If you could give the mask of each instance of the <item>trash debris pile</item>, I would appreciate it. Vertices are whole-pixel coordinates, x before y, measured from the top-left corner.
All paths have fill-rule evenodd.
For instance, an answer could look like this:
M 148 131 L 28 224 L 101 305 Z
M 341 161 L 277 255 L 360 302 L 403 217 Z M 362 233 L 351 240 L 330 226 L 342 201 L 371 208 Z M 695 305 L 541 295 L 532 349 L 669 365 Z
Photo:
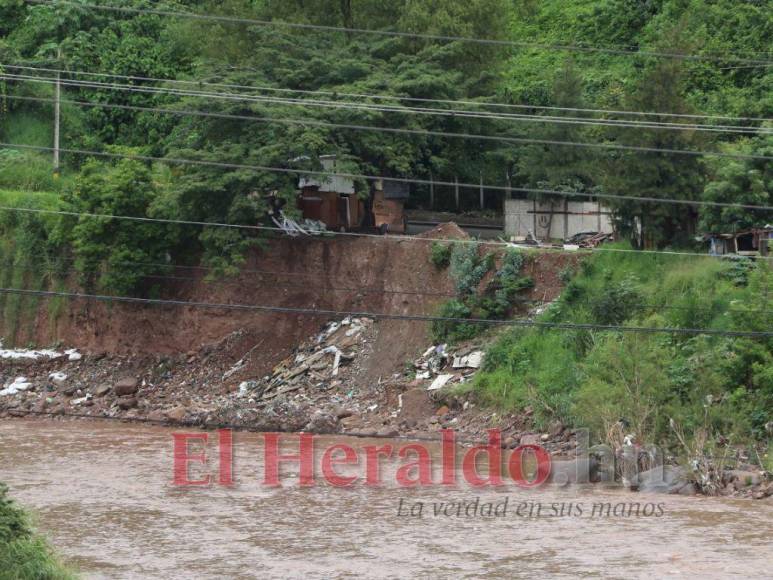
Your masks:
M 264 404 L 275 398 L 304 389 L 320 392 L 327 391 L 345 385 L 346 380 L 353 370 L 352 364 L 358 357 L 364 347 L 368 344 L 367 335 L 374 323 L 372 319 L 348 317 L 341 321 L 329 323 L 320 334 L 297 349 L 295 353 L 285 359 L 276 366 L 271 374 L 259 380 L 244 381 L 239 385 L 238 396 L 254 399 L 258 404 Z
M 0 396 L 16 395 L 20 392 L 26 391 L 30 389 L 32 385 L 26 377 L 17 377 L 16 379 L 5 386 L 0 392 Z
M 610 233 L 598 232 L 583 232 L 577 234 L 566 240 L 566 245 L 575 246 L 579 248 L 595 248 L 603 243 L 614 239 L 614 235 Z
M 4 349 L 0 340 L 0 359 L 9 360 L 23 360 L 36 361 L 42 359 L 57 359 L 65 357 L 71 361 L 75 361 L 80 360 L 82 355 L 74 349 L 68 350 L 63 353 L 48 349 L 39 350 L 21 349 Z
M 430 346 L 414 364 L 416 371 L 416 378 L 422 380 L 432 380 L 426 390 L 432 393 L 440 391 L 451 385 L 462 383 L 470 379 L 482 365 L 484 355 L 483 351 L 471 349 L 463 350 L 453 354 L 449 353 L 447 344 Z

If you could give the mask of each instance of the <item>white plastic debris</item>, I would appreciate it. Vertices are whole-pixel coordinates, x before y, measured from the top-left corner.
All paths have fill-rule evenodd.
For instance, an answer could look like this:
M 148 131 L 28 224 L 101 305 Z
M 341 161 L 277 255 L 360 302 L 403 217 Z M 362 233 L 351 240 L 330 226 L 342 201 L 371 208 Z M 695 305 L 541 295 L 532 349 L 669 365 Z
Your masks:
M 427 391 L 433 391 L 441 389 L 455 376 L 451 374 L 443 374 L 438 376 L 437 376 L 430 386 L 428 387 Z
M 242 398 L 247 396 L 249 392 L 257 387 L 257 381 L 245 381 L 240 384 L 238 390 L 238 396 Z
M 61 353 L 51 350 L 33 350 L 19 349 L 7 350 L 2 348 L 2 341 L 0 341 L 0 359 L 27 359 L 36 360 L 42 358 L 48 358 L 53 359 L 61 357 Z
M 57 385 L 61 385 L 66 382 L 67 378 L 67 374 L 60 372 L 54 372 L 49 375 L 49 380 L 53 383 Z
M 65 355 L 69 356 L 68 357 L 68 360 L 72 362 L 76 361 L 80 361 L 82 359 L 82 355 L 75 349 L 72 349 L 65 351 Z
M 227 371 L 223 375 L 222 380 L 224 381 L 228 379 L 233 375 L 240 371 L 246 364 L 244 359 L 241 359 L 236 363 Z
M 72 400 L 71 404 L 76 406 L 81 404 L 87 401 L 92 399 L 92 395 L 93 394 L 89 393 L 84 396 L 84 397 Z
M 17 377 L 14 382 L 5 388 L 0 391 L 0 396 L 14 395 L 20 392 L 25 391 L 31 388 L 32 384 L 28 382 L 28 379 L 24 377 Z
M 454 369 L 471 368 L 477 369 L 481 366 L 484 354 L 482 351 L 476 351 L 464 356 L 454 356 L 453 367 Z
M 340 350 L 336 349 L 337 351 L 335 354 L 333 368 L 332 372 L 332 376 L 337 376 L 339 371 L 339 367 L 341 358 L 341 354 Z

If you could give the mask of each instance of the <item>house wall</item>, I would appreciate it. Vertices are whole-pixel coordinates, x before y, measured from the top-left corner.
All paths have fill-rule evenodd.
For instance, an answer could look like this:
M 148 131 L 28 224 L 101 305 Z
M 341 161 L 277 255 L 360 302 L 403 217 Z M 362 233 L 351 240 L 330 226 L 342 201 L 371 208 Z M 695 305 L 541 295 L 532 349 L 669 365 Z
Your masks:
M 337 194 L 329 192 L 322 192 L 318 191 L 314 188 L 304 188 L 299 201 L 299 205 L 304 218 L 321 221 L 329 228 L 335 228 L 338 224 Z
M 373 209 L 376 228 L 386 223 L 389 227 L 389 232 L 402 234 L 405 233 L 404 204 L 403 200 L 391 199 L 385 199 L 385 195 L 383 191 L 376 191 L 374 196 Z
M 537 202 L 532 200 L 508 199 L 504 203 L 505 219 L 505 233 L 509 236 L 527 236 L 531 232 L 537 239 L 565 239 L 582 232 L 614 233 L 610 210 L 597 202 L 556 201 L 552 205 L 552 220 L 551 218 L 551 202 Z
M 328 229 L 335 230 L 343 228 L 349 229 L 359 226 L 363 213 L 363 202 L 355 195 L 343 196 L 333 192 L 322 192 L 313 187 L 307 187 L 302 190 L 299 202 L 299 206 L 305 219 L 317 220 L 323 222 Z M 348 205 L 348 214 L 346 210 Z

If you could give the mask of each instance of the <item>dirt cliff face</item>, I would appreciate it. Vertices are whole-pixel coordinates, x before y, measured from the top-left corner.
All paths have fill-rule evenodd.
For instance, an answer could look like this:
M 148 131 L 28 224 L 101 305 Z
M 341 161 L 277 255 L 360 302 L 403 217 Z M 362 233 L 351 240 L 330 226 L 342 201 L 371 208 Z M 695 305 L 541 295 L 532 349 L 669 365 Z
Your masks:
M 446 271 L 437 270 L 429 261 L 431 243 L 414 240 L 340 237 L 325 239 L 278 239 L 268 241 L 265 248 L 251 252 L 239 276 L 207 282 L 205 269 L 178 268 L 168 279 L 150 281 L 162 284 L 162 298 L 202 303 L 254 305 L 321 310 L 408 315 L 433 315 L 440 303 L 453 297 L 453 285 Z M 255 358 L 255 373 L 267 372 L 298 344 L 336 316 L 263 312 L 233 309 L 108 303 L 71 299 L 56 320 L 50 320 L 50 308 L 41 300 L 34 322 L 19 323 L 14 342 L 20 344 L 50 345 L 58 342 L 91 353 L 175 354 L 195 351 L 239 330 L 240 339 L 233 347 L 236 360 L 253 346 L 263 354 Z M 392 320 L 379 325 L 371 371 L 373 379 L 384 376 L 429 345 L 428 323 Z M 552 300 L 559 291 L 558 273 L 565 267 L 566 255 L 544 255 L 527 266 L 536 283 L 530 297 L 541 300 Z M 446 224 L 425 237 L 461 238 L 467 236 L 452 224 Z M 0 337 L 4 330 L 0 320 Z
M 179 268 L 171 275 L 178 279 L 163 280 L 162 298 L 205 303 L 254 305 L 341 311 L 356 311 L 398 314 L 428 314 L 452 293 L 452 286 L 445 272 L 440 272 L 428 261 L 429 244 L 411 241 L 387 241 L 375 238 L 336 238 L 332 239 L 281 239 L 269 241 L 264 249 L 252 251 L 239 276 L 209 282 L 203 270 Z M 332 317 L 216 308 L 105 303 L 74 299 L 69 301 L 59 318 L 50 321 L 46 302 L 41 300 L 34 323 L 19 324 L 14 343 L 48 345 L 58 342 L 89 352 L 174 354 L 197 350 L 203 345 L 213 344 L 237 330 L 245 330 L 234 352 L 243 351 L 259 344 L 268 368 Z M 426 342 L 427 324 L 394 321 L 384 326 L 399 340 L 379 340 L 377 347 L 384 350 L 384 357 L 393 360 L 423 347 Z

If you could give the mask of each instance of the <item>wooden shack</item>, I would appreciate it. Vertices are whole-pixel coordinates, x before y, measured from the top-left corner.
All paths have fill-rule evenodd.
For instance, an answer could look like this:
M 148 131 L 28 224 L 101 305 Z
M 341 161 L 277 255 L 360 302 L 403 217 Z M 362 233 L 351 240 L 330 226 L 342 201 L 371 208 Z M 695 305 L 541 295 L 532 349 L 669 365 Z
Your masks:
M 355 191 L 354 181 L 350 178 L 333 175 L 314 177 L 302 177 L 299 182 L 300 193 L 299 200 L 299 208 L 302 212 L 304 218 L 322 222 L 330 230 L 336 231 L 347 230 L 358 227 L 362 220 L 364 209 L 364 204 Z M 324 173 L 337 173 L 337 160 L 335 155 L 320 157 Z
M 766 226 L 762 228 L 753 228 L 730 234 L 718 233 L 705 234 L 702 238 L 710 244 L 709 251 L 711 255 L 769 256 L 773 247 L 773 226 Z

